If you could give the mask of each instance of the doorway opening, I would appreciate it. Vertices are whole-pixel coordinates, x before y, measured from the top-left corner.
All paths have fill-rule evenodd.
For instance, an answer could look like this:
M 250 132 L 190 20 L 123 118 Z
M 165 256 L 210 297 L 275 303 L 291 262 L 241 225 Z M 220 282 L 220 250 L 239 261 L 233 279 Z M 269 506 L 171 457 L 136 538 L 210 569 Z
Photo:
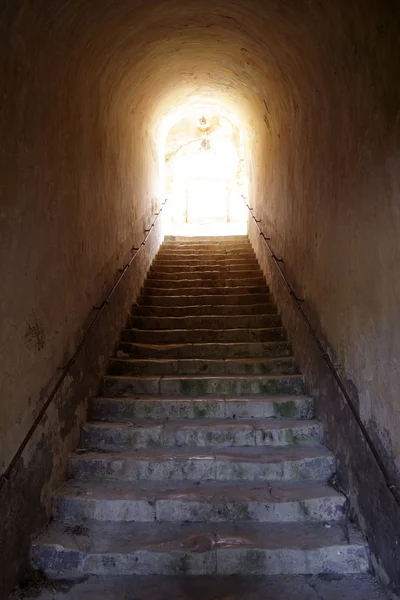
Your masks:
M 247 215 L 241 196 L 246 194 L 246 186 L 244 145 L 238 125 L 223 114 L 203 107 L 199 107 L 176 121 L 167 133 L 165 142 L 164 165 L 165 194 L 169 199 L 168 216 L 165 223 L 165 234 L 170 235 L 191 236 L 234 235 L 244 235 L 247 231 Z

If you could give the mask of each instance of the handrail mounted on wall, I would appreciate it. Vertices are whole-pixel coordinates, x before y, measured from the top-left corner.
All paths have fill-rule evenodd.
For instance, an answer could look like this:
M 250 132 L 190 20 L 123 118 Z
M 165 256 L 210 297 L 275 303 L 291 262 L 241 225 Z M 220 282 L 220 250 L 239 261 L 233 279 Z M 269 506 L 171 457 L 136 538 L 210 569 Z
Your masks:
M 281 267 L 282 259 L 277 257 L 270 244 L 270 239 L 265 235 L 260 226 L 261 221 L 254 216 L 253 211 L 254 209 L 250 207 L 244 196 L 242 198 L 259 233 L 267 247 L 282 279 L 291 296 L 296 307 L 306 325 L 311 336 L 335 380 L 352 413 L 371 452 L 381 472 L 387 487 L 390 491 L 399 507 L 400 507 L 400 492 L 397 486 L 391 480 L 390 474 L 383 461 L 378 451 L 351 398 L 330 357 L 324 348 L 310 321 L 304 311 L 302 304 L 304 301 L 299 299 L 293 290 Z
M 77 346 L 76 350 L 67 363 L 34 421 L 17 450 L 8 466 L 0 478 L 0 491 L 9 479 L 14 469 L 22 454 L 56 395 L 74 363 L 75 363 L 80 353 L 108 305 L 113 295 L 128 271 L 137 255 L 145 245 L 167 201 L 167 198 L 161 205 L 159 211 L 155 214 L 155 218 L 149 228 L 145 230 L 145 236 L 141 244 L 137 248 L 133 248 L 133 253 L 129 261 L 123 268 L 119 270 L 119 275 L 111 290 L 103 301 L 92 309 L 96 310 L 96 314 Z

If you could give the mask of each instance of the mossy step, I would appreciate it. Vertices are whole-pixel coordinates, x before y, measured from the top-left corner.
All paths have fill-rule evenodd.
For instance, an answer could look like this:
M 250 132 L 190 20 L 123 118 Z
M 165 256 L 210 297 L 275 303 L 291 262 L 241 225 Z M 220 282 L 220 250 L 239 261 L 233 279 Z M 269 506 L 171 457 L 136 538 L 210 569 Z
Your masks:
M 126 342 L 152 344 L 200 343 L 240 343 L 286 341 L 286 330 L 282 327 L 268 327 L 266 328 L 198 329 L 160 329 L 154 330 L 133 328 L 122 330 L 121 337 L 121 341 Z
M 238 419 L 225 420 L 217 419 L 170 420 L 165 422 L 151 420 L 118 423 L 88 422 L 82 426 L 81 443 L 82 447 L 94 450 L 110 450 L 126 448 L 140 449 L 162 447 L 179 447 L 188 446 L 204 448 L 209 448 L 243 446 L 284 446 L 296 444 L 318 443 L 321 439 L 321 427 L 319 422 L 312 420 Z
M 200 315 L 177 317 L 172 317 L 168 316 L 162 317 L 150 316 L 148 317 L 135 315 L 128 318 L 127 323 L 127 328 L 135 328 L 151 330 L 180 329 L 228 329 L 241 328 L 239 329 L 280 327 L 282 324 L 280 315 L 276 314 L 244 315 L 239 314 L 233 315 Z
M 277 309 L 275 303 L 264 303 L 244 305 L 203 305 L 202 303 L 194 306 L 148 306 L 136 304 L 132 307 L 132 315 L 146 317 L 182 317 L 195 316 L 246 315 L 273 314 L 277 314 Z
M 149 344 L 125 342 L 119 342 L 117 346 L 116 353 L 116 358 L 155 359 L 202 359 L 207 358 L 211 359 L 256 358 L 263 357 L 264 359 L 286 357 L 291 355 L 291 348 L 289 343 L 285 341 L 281 342 L 270 342 L 225 343 L 185 343 L 163 344 Z
M 171 287 L 153 287 L 150 283 L 145 285 L 143 292 L 143 296 L 152 296 L 156 297 L 165 295 L 169 296 L 174 294 L 179 290 L 180 295 L 202 296 L 205 295 L 236 295 L 259 294 L 265 294 L 269 293 L 269 287 L 262 282 L 257 285 L 233 285 L 229 286 L 219 285 L 209 287 L 205 286 L 197 286 L 199 287 L 190 286 L 183 287 L 182 285 Z
M 222 267 L 216 269 L 198 270 L 187 267 L 186 268 L 180 267 L 175 268 L 167 267 L 156 269 L 152 267 L 147 278 L 147 281 L 155 279 L 173 281 L 183 279 L 193 280 L 197 279 L 208 280 L 222 279 L 223 278 L 240 279 L 264 277 L 260 268 L 227 270 L 229 269 Z
M 270 418 L 309 419 L 314 417 L 314 400 L 307 396 L 258 396 L 236 398 L 228 397 L 191 398 L 146 396 L 117 398 L 103 397 L 91 398 L 89 403 L 91 419 L 113 422 L 118 421 L 133 421 L 140 419 L 168 420 L 173 419 L 205 419 L 209 418 L 218 419 L 248 419 L 252 418 L 259 419 Z
M 203 396 L 220 394 L 227 395 L 266 394 L 304 394 L 304 380 L 302 375 L 239 376 L 163 376 L 159 377 L 143 376 L 139 377 L 119 376 L 104 376 L 103 395 L 112 396 L 131 396 L 137 394 L 175 395 Z
M 276 358 L 250 358 L 216 359 L 140 359 L 114 358 L 110 360 L 108 374 L 117 376 L 160 375 L 240 375 L 292 374 L 298 372 L 294 358 L 289 356 Z
M 230 295 L 224 294 L 214 294 L 208 295 L 204 294 L 201 298 L 197 295 L 182 294 L 181 290 L 175 289 L 172 295 L 157 296 L 147 295 L 143 292 L 138 299 L 138 304 L 149 306 L 198 306 L 200 301 L 202 305 L 238 306 L 244 304 L 256 304 L 263 303 L 268 304 L 273 302 L 272 296 L 268 293 L 262 293 L 240 294 L 235 293 Z
M 265 482 L 233 482 L 205 481 L 195 483 L 191 482 L 120 482 L 117 487 L 114 482 L 104 482 L 69 480 L 55 495 L 52 506 L 53 517 L 61 522 L 84 526 L 87 520 L 114 522 L 254 522 L 311 522 L 315 521 L 336 522 L 343 517 L 345 498 L 323 482 L 286 482 L 269 484 Z
M 360 535 L 350 526 L 350 543 L 344 541 L 342 528 L 334 523 L 329 529 L 320 523 L 214 523 L 210 524 L 192 523 L 181 525 L 173 523 L 108 523 L 88 522 L 82 527 L 74 527 L 54 521 L 33 543 L 32 552 L 33 567 L 49 576 L 64 577 L 94 575 L 174 575 L 219 574 L 223 575 L 312 574 L 356 573 L 367 572 L 369 568 L 369 559 L 366 545 Z
M 82 479 L 125 481 L 149 480 L 154 481 L 168 480 L 181 481 L 227 480 L 236 481 L 296 481 L 327 480 L 335 472 L 335 458 L 324 446 L 303 446 L 297 445 L 282 447 L 245 447 L 206 449 L 196 447 L 143 449 L 108 452 L 91 452 L 84 449 L 72 455 L 70 461 L 70 470 L 71 476 Z

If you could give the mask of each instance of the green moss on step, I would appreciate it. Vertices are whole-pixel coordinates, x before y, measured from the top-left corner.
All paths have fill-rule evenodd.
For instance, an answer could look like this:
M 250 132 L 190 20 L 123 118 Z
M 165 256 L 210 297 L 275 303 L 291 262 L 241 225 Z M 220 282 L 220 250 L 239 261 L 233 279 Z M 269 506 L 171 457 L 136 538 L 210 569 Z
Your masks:
M 283 402 L 273 402 L 274 413 L 284 418 L 294 418 L 297 414 L 297 409 L 295 401 L 287 401 Z

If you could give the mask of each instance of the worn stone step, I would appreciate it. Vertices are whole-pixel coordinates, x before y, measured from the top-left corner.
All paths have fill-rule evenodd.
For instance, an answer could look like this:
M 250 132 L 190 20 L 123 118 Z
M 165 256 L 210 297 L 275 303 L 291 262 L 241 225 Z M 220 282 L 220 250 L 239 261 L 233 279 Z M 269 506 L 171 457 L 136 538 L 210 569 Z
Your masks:
M 53 499 L 52 510 L 54 518 L 63 522 L 84 525 L 86 520 L 122 522 L 259 522 L 307 522 L 320 521 L 331 523 L 339 520 L 343 517 L 345 498 L 323 482 L 286 482 L 270 484 L 266 482 L 178 482 L 122 482 L 117 485 L 113 482 L 85 482 L 78 480 L 70 480 L 58 491 Z
M 234 259 L 198 259 L 171 259 L 155 258 L 151 268 L 155 270 L 160 270 L 169 269 L 173 272 L 176 272 L 179 268 L 183 270 L 180 272 L 201 272 L 207 270 L 225 270 L 229 272 L 237 270 L 248 270 L 259 269 L 260 266 L 256 258 L 250 259 L 242 259 L 238 258 Z
M 142 576 L 138 575 L 128 576 L 90 576 L 72 581 L 46 580 L 42 586 L 35 580 L 35 600 L 191 600 L 219 599 L 232 600 L 388 600 L 387 596 L 371 574 L 332 574 L 326 573 L 322 575 L 273 575 L 267 576 L 241 575 L 206 575 L 186 577 L 182 576 Z M 18 590 L 11 600 L 22 600 Z
M 206 244 L 182 244 L 178 245 L 172 244 L 162 244 L 157 255 L 162 255 L 167 253 L 170 254 L 180 255 L 193 254 L 193 253 L 203 255 L 209 254 L 214 255 L 235 255 L 244 253 L 248 254 L 254 252 L 249 242 L 245 243 L 240 243 L 220 245 Z
M 154 259 L 153 264 L 158 264 L 159 262 L 176 263 L 183 263 L 189 265 L 224 264 L 242 264 L 246 263 L 259 265 L 254 252 L 243 254 L 238 254 L 236 253 L 232 255 L 217 254 L 201 255 L 196 252 L 184 255 L 174 255 L 170 253 L 160 253 Z
M 326 481 L 335 471 L 335 458 L 324 446 L 297 445 L 282 447 L 246 447 L 202 449 L 197 447 L 148 449 L 113 452 L 90 452 L 85 450 L 72 455 L 70 461 L 70 472 L 73 477 L 84 479 L 130 481 L 145 480 L 158 481 L 162 480 L 187 481 L 217 480 L 246 481 L 290 481 L 318 480 Z
M 181 294 L 181 290 L 175 290 L 173 295 L 154 296 L 142 293 L 138 300 L 138 304 L 149 306 L 197 306 L 200 302 L 205 306 L 210 305 L 233 306 L 264 303 L 267 304 L 274 302 L 272 296 L 268 293 L 261 293 L 222 295 L 215 294 L 209 295 L 204 295 L 200 298 L 196 295 Z
M 201 358 L 217 359 L 248 358 L 254 357 L 277 358 L 291 355 L 291 348 L 288 342 L 219 343 L 205 343 L 151 344 L 138 344 L 127 342 L 120 342 L 117 347 L 116 354 L 117 358 L 158 359 L 187 359 L 192 358 L 196 359 Z
M 187 249 L 183 248 L 179 249 L 170 247 L 171 248 L 165 248 L 161 247 L 156 257 L 171 258 L 204 258 L 206 259 L 211 258 L 248 258 L 252 259 L 256 257 L 251 247 L 247 247 L 215 248 L 200 248 Z
M 289 356 L 277 358 L 259 358 L 211 359 L 138 359 L 116 358 L 110 359 L 108 374 L 117 376 L 121 375 L 126 376 L 148 375 L 152 376 L 161 375 L 241 375 L 292 374 L 298 372 L 294 358 Z
M 277 309 L 275 303 L 262 304 L 237 305 L 207 305 L 199 304 L 195 306 L 148 306 L 136 304 L 132 308 L 132 314 L 144 317 L 176 317 L 199 316 L 239 315 L 277 314 Z
M 201 296 L 216 295 L 226 295 L 233 296 L 231 295 L 264 294 L 270 293 L 267 285 L 261 283 L 260 285 L 230 286 L 214 286 L 188 287 L 178 286 L 167 288 L 154 287 L 150 285 L 145 285 L 143 292 L 143 296 L 172 296 L 179 288 L 179 293 L 182 295 Z
M 173 242 L 178 244 L 187 242 L 192 243 L 203 243 L 212 242 L 218 244 L 224 244 L 227 242 L 234 242 L 249 241 L 248 235 L 244 234 L 232 234 L 234 235 L 208 236 L 203 235 L 197 236 L 188 236 L 166 235 L 164 238 L 164 243 Z
M 66 577 L 91 575 L 134 574 L 150 575 L 251 574 L 256 575 L 289 574 L 354 573 L 367 572 L 369 568 L 369 558 L 366 544 L 360 535 L 350 526 L 350 543 L 345 542 L 341 526 L 335 523 L 328 528 L 320 523 L 214 523 L 210 524 L 192 523 L 179 525 L 170 523 L 109 523 L 89 522 L 84 526 L 76 528 L 54 521 L 46 531 L 35 540 L 32 547 L 32 560 L 34 568 L 42 571 L 48 576 Z
M 195 419 L 189 420 L 183 420 L 163 422 L 151 420 L 115 423 L 93 422 L 85 423 L 82 428 L 81 441 L 81 446 L 93 450 L 110 450 L 128 448 L 141 449 L 161 447 L 179 447 L 188 446 L 204 448 L 214 447 L 255 446 L 286 446 L 292 444 L 315 444 L 321 441 L 321 427 L 319 422 L 313 420 L 239 419 L 224 420 L 218 419 Z
M 310 419 L 314 417 L 314 402 L 312 398 L 307 396 L 272 396 L 261 396 L 260 395 L 236 398 L 230 397 L 185 398 L 148 396 L 115 398 L 105 397 L 91 398 L 89 403 L 90 415 L 93 420 L 114 421 L 134 421 L 138 419 L 170 420 L 175 419 L 238 419 L 260 419 L 273 418 Z
M 122 330 L 121 337 L 121 341 L 126 342 L 153 344 L 199 343 L 240 343 L 286 341 L 286 330 L 282 327 L 269 327 L 267 328 L 235 329 L 182 329 L 176 330 L 170 329 L 166 330 L 126 329 Z
M 176 286 L 183 289 L 197 288 L 206 289 L 212 288 L 241 287 L 248 287 L 248 288 L 265 285 L 265 281 L 263 275 L 258 275 L 254 278 L 224 278 L 220 277 L 212 278 L 185 278 L 182 273 L 180 279 L 158 279 L 154 277 L 148 277 L 145 284 L 145 291 L 149 288 L 166 289 L 176 289 Z
M 121 376 L 108 375 L 104 377 L 103 390 L 103 395 L 110 396 L 131 396 L 137 394 L 175 395 L 179 394 L 192 396 L 223 395 L 272 394 L 304 394 L 304 379 L 301 374 L 291 375 L 245 376 Z
M 235 279 L 244 279 L 250 277 L 263 277 L 260 267 L 254 267 L 250 269 L 245 269 L 237 267 L 233 268 L 225 267 L 221 265 L 212 269 L 205 267 L 187 267 L 181 266 L 177 267 L 167 267 L 165 266 L 157 268 L 152 266 L 149 271 L 148 279 L 167 279 L 171 280 L 180 279 L 217 279 L 229 277 Z
M 210 329 L 214 330 L 227 329 L 240 329 L 280 327 L 282 323 L 280 315 L 276 314 L 244 315 L 201 315 L 178 317 L 154 317 L 130 316 L 127 321 L 127 327 L 150 330 L 164 330 L 171 329 L 175 330 L 186 329 Z
M 186 273 L 179 271 L 175 273 L 167 273 L 162 269 L 149 272 L 145 283 L 153 285 L 156 287 L 173 287 L 178 281 L 181 286 L 188 287 L 193 281 L 193 285 L 219 285 L 223 286 L 242 285 L 259 285 L 265 283 L 264 275 L 262 273 L 261 269 L 256 270 L 236 271 L 227 274 L 222 271 L 209 271 Z

